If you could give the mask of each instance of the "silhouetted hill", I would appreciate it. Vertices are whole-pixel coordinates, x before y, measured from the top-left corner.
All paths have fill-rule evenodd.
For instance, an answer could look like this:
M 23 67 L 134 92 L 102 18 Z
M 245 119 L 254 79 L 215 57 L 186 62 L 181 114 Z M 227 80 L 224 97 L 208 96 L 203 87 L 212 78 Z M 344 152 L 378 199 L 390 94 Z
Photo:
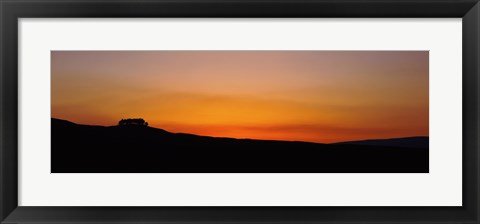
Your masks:
M 399 147 L 346 144 L 324 144 L 304 142 L 223 138 L 171 133 L 161 129 L 145 126 L 133 125 L 115 126 L 107 127 L 75 124 L 71 122 L 52 118 L 52 173 L 231 173 L 373 173 L 383 173 L 387 172 L 406 173 L 429 172 L 428 148 Z
M 353 141 L 334 143 L 337 144 L 348 144 L 359 145 L 380 146 L 405 147 L 414 148 L 428 148 L 429 146 L 429 137 L 422 136 L 418 136 L 416 137 L 395 138 L 389 139 L 379 139 L 365 140 Z

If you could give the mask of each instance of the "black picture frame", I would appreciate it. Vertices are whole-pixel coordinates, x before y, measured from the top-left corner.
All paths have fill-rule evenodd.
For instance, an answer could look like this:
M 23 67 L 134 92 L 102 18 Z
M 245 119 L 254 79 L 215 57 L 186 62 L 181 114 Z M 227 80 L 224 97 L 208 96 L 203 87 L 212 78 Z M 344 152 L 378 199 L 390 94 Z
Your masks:
M 141 1 L 129 0 L 112 1 L 108 0 L 0 0 L 1 30 L 0 81 L 1 85 L 0 144 L 0 215 L 1 223 L 251 223 L 430 223 L 480 223 L 479 215 L 479 128 L 478 109 L 479 105 L 480 39 L 480 7 L 479 0 L 259 0 L 145 0 Z M 395 18 L 462 18 L 463 48 L 463 206 L 459 207 L 30 207 L 18 206 L 18 122 L 18 18 L 53 18 L 71 18 L 78 17 L 101 18 L 144 17 L 207 17 L 218 18 L 237 17 L 280 18 L 303 17 Z

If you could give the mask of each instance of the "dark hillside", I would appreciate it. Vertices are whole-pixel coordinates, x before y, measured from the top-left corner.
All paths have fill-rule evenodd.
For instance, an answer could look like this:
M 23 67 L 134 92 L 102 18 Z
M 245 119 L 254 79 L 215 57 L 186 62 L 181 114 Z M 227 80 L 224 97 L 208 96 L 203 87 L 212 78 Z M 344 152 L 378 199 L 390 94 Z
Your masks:
M 78 125 L 67 121 L 52 118 L 52 173 L 59 173 L 237 173 L 383 173 L 387 172 L 406 173 L 429 172 L 429 155 L 428 148 L 368 145 L 362 144 L 326 144 L 299 142 L 221 138 L 171 133 L 164 130 L 145 126 L 129 125 L 105 127 L 101 126 Z
M 388 146 L 399 147 L 420 148 L 428 148 L 429 146 L 429 137 L 419 136 L 417 137 L 398 138 L 390 139 L 376 139 L 368 140 L 354 141 L 335 143 L 338 144 L 346 144 L 359 145 L 380 146 Z

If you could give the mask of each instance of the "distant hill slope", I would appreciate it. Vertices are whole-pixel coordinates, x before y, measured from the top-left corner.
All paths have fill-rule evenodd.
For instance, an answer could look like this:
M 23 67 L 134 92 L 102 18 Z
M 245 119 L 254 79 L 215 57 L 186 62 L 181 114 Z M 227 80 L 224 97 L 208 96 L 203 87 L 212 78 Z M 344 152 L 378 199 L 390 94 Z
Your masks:
M 75 124 L 71 122 L 52 118 L 52 162 L 51 167 L 53 173 L 384 173 L 388 172 L 401 173 L 408 173 L 429 172 L 428 147 L 424 148 L 378 146 L 349 144 L 325 144 L 302 142 L 223 138 L 171 133 L 161 129 L 144 126 L 131 125 L 107 127 Z
M 379 139 L 365 140 L 353 141 L 334 143 L 337 144 L 348 144 L 359 145 L 380 146 L 405 147 L 414 148 L 428 148 L 429 146 L 429 137 L 422 136 L 418 136 L 416 137 L 395 138 L 389 139 Z

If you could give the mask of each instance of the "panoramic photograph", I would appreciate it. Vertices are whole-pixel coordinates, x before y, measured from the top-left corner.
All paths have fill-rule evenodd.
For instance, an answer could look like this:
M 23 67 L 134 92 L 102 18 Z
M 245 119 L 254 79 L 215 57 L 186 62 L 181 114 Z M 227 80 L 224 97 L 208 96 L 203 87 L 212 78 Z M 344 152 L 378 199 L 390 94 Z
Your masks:
M 238 50 L 218 51 L 51 51 L 51 173 L 429 173 L 429 51 L 242 51 Z

